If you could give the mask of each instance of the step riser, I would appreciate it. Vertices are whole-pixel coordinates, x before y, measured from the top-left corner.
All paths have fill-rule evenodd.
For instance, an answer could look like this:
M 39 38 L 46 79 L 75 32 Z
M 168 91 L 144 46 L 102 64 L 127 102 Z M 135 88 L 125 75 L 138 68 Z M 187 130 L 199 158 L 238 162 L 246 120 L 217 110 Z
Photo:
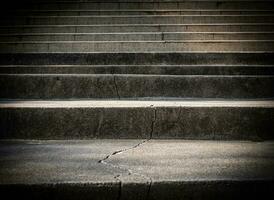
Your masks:
M 57 99 L 68 98 L 128 98 L 151 97 L 196 98 L 274 98 L 274 76 L 256 76 L 252 77 L 240 76 L 155 76 L 113 75 L 0 75 L 0 97 L 7 99 L 23 99 L 27 98 L 32 99 L 49 99 L 53 98 Z
M 262 15 L 273 14 L 273 11 L 262 11 L 258 10 L 254 11 L 239 10 L 241 11 L 236 10 L 232 10 L 228 11 L 224 10 L 220 11 L 216 10 L 214 11 L 212 10 L 208 11 L 204 10 L 182 11 L 171 10 L 163 11 L 158 10 L 132 11 L 129 10 L 125 11 L 110 11 L 112 10 L 104 11 L 95 10 L 87 11 L 82 10 L 72 11 L 65 11 L 61 10 L 51 11 L 42 11 L 44 10 L 36 11 L 29 10 L 27 11 L 15 11 L 17 10 L 13 11 L 5 12 L 5 16 L 9 15 L 10 16 L 77 16 L 98 15 Z
M 203 108 L 198 107 L 164 108 L 159 107 L 155 108 L 151 107 L 145 108 L 44 108 L 0 108 L 1 139 L 2 138 L 39 139 L 74 139 L 97 138 L 135 138 L 176 139 L 180 138 L 187 139 L 220 139 L 224 140 L 229 139 L 274 139 L 273 135 L 274 127 L 274 108 L 230 108 L 222 107 L 218 108 L 214 107 Z
M 44 42 L 45 43 L 39 42 L 33 43 L 29 42 L 21 43 L 0 43 L 0 53 L 16 53 L 39 52 L 49 52 L 53 53 L 58 52 L 68 52 L 66 53 L 75 52 L 140 52 L 145 52 L 154 51 L 159 52 L 182 51 L 200 51 L 204 52 L 225 51 L 274 51 L 274 41 L 258 41 L 253 42 L 245 42 L 241 41 L 231 42 L 233 41 L 225 42 L 216 42 L 212 41 L 208 42 L 106 42 L 94 42 L 90 43 L 84 42 L 50 42 L 52 43 Z
M 59 65 L 51 66 L 41 66 L 0 66 L 0 74 L 148 74 L 171 75 L 274 75 L 274 66 L 165 66 L 103 66 L 57 66 Z
M 18 35 L 14 36 L 10 35 L 0 35 L 0 41 L 3 42 L 28 41 L 153 41 L 174 40 L 267 40 L 274 39 L 274 33 L 239 33 L 235 34 L 209 33 L 169 33 L 171 34 L 163 33 L 148 34 L 150 33 L 142 34 L 143 33 L 135 34 L 107 34 L 101 33 L 103 34 L 89 35 L 74 35 L 72 34 L 68 35 L 64 34 L 56 35 Z
M 0 187 L 1 194 L 8 196 L 15 200 L 19 196 L 23 199 L 34 199 L 47 200 L 49 195 L 51 199 L 66 200 L 79 199 L 79 195 L 82 200 L 91 200 L 89 199 L 98 200 L 111 200 L 119 198 L 123 200 L 128 199 L 135 199 L 133 198 L 129 198 L 141 192 L 145 194 L 149 185 L 148 183 L 123 183 L 123 187 L 121 191 L 119 182 L 115 183 L 93 184 L 85 183 L 49 184 L 37 184 L 33 185 L 21 184 L 14 184 L 6 185 L 2 184 Z M 210 199 L 217 200 L 221 198 L 225 200 L 250 198 L 251 199 L 258 199 L 265 195 L 273 199 L 274 195 L 272 189 L 274 185 L 273 181 L 253 181 L 201 181 L 169 182 L 152 183 L 150 187 L 149 200 L 158 199 L 158 200 L 173 199 L 178 199 L 183 195 L 192 200 L 193 197 L 203 199 Z M 193 190 L 195 190 L 195 195 L 193 194 Z M 138 195 L 142 197 L 144 195 Z
M 244 1 L 232 2 L 226 2 L 208 1 L 203 2 L 199 1 L 199 3 L 194 1 L 192 2 L 154 2 L 156 3 L 150 2 L 92 2 L 88 2 L 66 3 L 61 3 L 51 2 L 53 3 L 45 2 L 41 3 L 37 2 L 33 2 L 29 4 L 27 3 L 21 5 L 21 8 L 37 9 L 39 10 L 44 9 L 48 10 L 55 9 L 96 9 L 100 10 L 109 9 L 269 9 L 274 8 L 274 3 L 270 1 L 266 2 L 267 1 L 248 2 Z
M 261 23 L 274 22 L 274 16 L 246 16 L 242 15 L 232 16 L 221 16 L 223 15 L 215 16 L 198 16 L 192 15 L 194 16 L 135 16 L 121 17 L 117 16 L 99 17 L 94 16 L 92 17 L 67 17 L 69 16 L 64 17 L 58 16 L 60 17 L 45 17 L 13 18 L 9 18 L 5 19 L 5 18 L 0 21 L 2 25 L 83 25 L 106 24 L 181 24 L 188 23 L 192 24 L 199 23 Z
M 133 26 L 68 26 L 64 27 L 56 26 L 46 27 L 48 26 L 42 27 L 19 27 L 21 28 L 13 27 L 0 27 L 0 33 L 16 33 L 14 34 L 23 33 L 100 33 L 135 32 L 232 32 L 265 31 L 274 31 L 274 25 L 211 25 L 168 25 L 156 25 L 156 26 L 152 24 L 151 26 L 142 26 L 144 25 L 137 26 L 131 25 Z
M 194 64 L 198 65 L 199 64 L 203 65 L 208 64 L 243 64 L 248 65 L 265 64 L 270 64 L 270 65 L 274 63 L 274 57 L 273 53 L 211 53 L 176 53 L 171 53 L 24 53 L 20 54 L 12 53 L 11 54 L 5 53 L 0 54 L 0 64 L 3 65 L 50 65 L 120 65 L 162 65 L 167 64 L 171 65 Z

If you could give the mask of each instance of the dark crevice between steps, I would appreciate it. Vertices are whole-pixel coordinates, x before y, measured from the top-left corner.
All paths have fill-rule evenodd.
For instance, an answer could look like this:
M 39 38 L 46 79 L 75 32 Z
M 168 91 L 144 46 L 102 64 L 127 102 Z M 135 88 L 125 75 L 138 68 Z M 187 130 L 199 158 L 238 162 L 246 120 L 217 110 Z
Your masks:
M 113 75 L 113 79 L 114 85 L 118 99 L 121 99 L 118 88 L 115 75 Z
M 149 139 L 150 141 L 153 137 L 154 129 L 157 117 L 157 112 L 156 108 L 153 108 L 153 112 L 154 110 L 153 115 L 154 113 L 153 119 L 151 123 L 151 129 L 150 133 L 148 141 Z M 154 105 L 150 106 L 153 107 L 153 106 Z

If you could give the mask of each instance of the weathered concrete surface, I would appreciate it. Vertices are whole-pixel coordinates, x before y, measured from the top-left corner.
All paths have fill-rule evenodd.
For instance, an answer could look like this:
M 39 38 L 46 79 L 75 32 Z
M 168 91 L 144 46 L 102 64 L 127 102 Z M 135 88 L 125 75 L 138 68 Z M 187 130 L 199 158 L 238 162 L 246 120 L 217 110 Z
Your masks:
M 34 139 L 70 139 L 101 138 L 116 139 L 123 138 L 127 139 L 140 138 L 146 139 L 151 138 L 173 139 L 177 138 L 186 139 L 220 139 L 225 140 L 230 139 L 265 140 L 274 139 L 274 101 L 235 101 L 177 100 L 165 101 L 167 100 L 151 101 L 128 101 L 122 100 L 118 101 L 110 100 L 105 101 L 101 100 L 85 101 L 27 101 L 19 100 L 17 101 L 2 101 L 0 105 L 0 138 L 7 138 Z
M 125 32 L 127 33 L 42 33 L 12 34 L 0 34 L 0 42 L 7 42 L 38 41 L 174 41 L 178 40 L 182 41 L 189 40 L 274 40 L 274 32 L 211 32 L 205 32 L 201 33 L 193 32 L 147 32 L 131 33 Z
M 16 33 L 14 34 L 23 33 L 110 33 L 133 32 L 211 32 L 241 32 L 256 31 L 254 32 L 266 31 L 271 32 L 274 28 L 274 23 L 241 23 L 237 24 L 233 23 L 224 23 L 220 24 L 144 24 L 130 25 L 126 24 L 118 25 L 60 25 L 30 25 L 4 26 L 0 26 L 0 33 Z
M 274 98 L 274 75 L 231 75 L 146 75 L 142 74 L 138 75 L 120 74 L 115 75 L 107 74 L 0 74 L 0 98 L 11 99 L 49 99 L 78 98 L 82 99 L 95 98 L 150 98 L 154 97 L 187 98 L 265 98 Z
M 170 65 L 177 64 L 224 64 L 244 64 L 248 65 L 257 64 L 273 64 L 274 60 L 274 52 L 211 52 L 175 52 L 173 51 L 164 53 L 159 52 L 141 53 L 115 53 L 111 52 L 101 53 L 39 53 L 35 52 L 31 53 L 0 53 L 0 64 L 5 65 L 9 64 L 16 65 L 24 65 L 28 64 L 39 65 L 43 64 L 52 65 L 77 65 L 75 64 L 88 65 L 90 64 L 95 65 L 119 65 L 123 64 L 140 65 L 145 65 L 166 64 Z
M 0 74 L 143 74 L 166 75 L 274 75 L 274 65 L 0 65 Z
M 93 141 L 2 141 L 0 144 L 0 188 L 1 194 L 5 194 L 11 198 L 16 197 L 32 199 L 118 199 L 121 194 L 121 183 L 119 176 L 123 175 L 128 176 L 128 170 L 98 162 L 102 159 L 116 151 L 122 149 L 127 149 L 141 142 L 140 140 L 122 141 L 95 140 Z M 130 181 L 134 184 L 134 192 L 141 192 L 140 196 L 146 193 L 146 189 L 147 180 L 133 174 L 128 178 L 123 179 L 125 182 Z M 131 184 L 129 184 L 129 191 L 125 188 L 124 192 L 131 193 L 130 188 Z
M 210 10 L 202 9 L 204 10 L 186 9 L 163 9 L 159 10 L 151 9 L 129 9 L 95 10 L 84 10 L 79 9 L 77 10 L 73 9 L 69 10 L 42 10 L 24 9 L 18 10 L 10 10 L 6 11 L 5 15 L 20 16 L 73 16 L 102 15 L 222 15 L 220 14 L 229 15 L 258 15 L 273 14 L 272 10 L 250 10 L 240 9 L 231 10 L 224 9 Z
M 0 18 L 0 23 L 3 25 L 78 25 L 76 24 L 83 25 L 106 24 L 180 24 L 187 23 L 192 24 L 203 23 L 207 24 L 208 23 L 268 23 L 266 22 L 274 23 L 274 15 L 265 15 L 130 15 L 110 16 L 112 15 L 106 16 L 107 15 L 101 16 L 44 16 L 8 16 Z
M 182 51 L 199 52 L 197 51 L 206 52 L 236 52 L 241 51 L 246 52 L 255 51 L 264 52 L 268 51 L 269 52 L 274 51 L 274 40 L 189 40 L 183 41 L 172 41 L 37 41 L 15 42 L 0 42 L 0 53 L 31 53 L 35 52 L 42 53 L 60 53 L 102 52 L 102 53 L 107 52 L 134 52 L 161 52 Z
M 164 1 L 160 0 L 152 2 L 153 1 L 146 1 L 140 0 L 131 2 L 127 1 L 85 1 L 66 1 L 60 2 L 52 1 L 54 2 L 44 1 L 25 1 L 27 2 L 21 1 L 15 5 L 14 2 L 15 1 L 7 2 L 11 7 L 18 6 L 22 8 L 45 9 L 94 9 L 98 10 L 105 9 L 167 9 L 220 9 L 268 9 L 273 7 L 273 1 L 266 0 L 262 1 L 261 0 L 249 1 L 244 0 L 240 1 L 220 0 L 197 1 L 189 0 L 191 1 L 186 0 Z
M 262 195 L 268 195 L 269 198 L 273 197 L 274 163 L 274 142 L 240 142 L 236 141 L 228 142 L 168 140 L 152 140 L 148 141 L 136 140 L 100 140 L 78 141 L 0 141 L 0 186 L 1 194 L 7 194 L 10 198 L 17 195 L 21 197 L 48 199 L 165 199 L 202 199 L 206 198 L 217 199 L 221 197 L 225 199 L 248 197 L 252 199 L 258 198 Z

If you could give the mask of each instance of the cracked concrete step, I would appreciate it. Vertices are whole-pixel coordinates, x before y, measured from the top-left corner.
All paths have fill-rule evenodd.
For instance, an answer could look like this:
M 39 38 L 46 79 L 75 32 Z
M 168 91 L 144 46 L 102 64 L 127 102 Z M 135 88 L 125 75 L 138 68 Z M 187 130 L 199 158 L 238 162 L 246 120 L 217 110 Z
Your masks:
M 0 106 L 0 138 L 35 139 L 72 139 L 105 138 L 115 139 L 122 138 L 136 138 L 173 139 L 177 138 L 192 139 L 208 139 L 229 140 L 233 139 L 248 140 L 274 140 L 273 130 L 274 132 L 274 101 L 242 101 L 183 100 L 173 100 L 169 101 L 165 100 L 149 101 L 114 101 L 109 100 L 91 100 L 85 101 L 81 100 L 69 101 L 31 101 L 27 100 L 9 101 L 1 101 Z
M 35 33 L 13 34 L 0 34 L 0 42 L 30 41 L 153 41 L 176 40 L 238 40 L 269 40 L 274 39 L 274 32 L 153 32 L 155 33 L 147 32 L 132 32 L 130 33 Z
M 17 34 L 20 33 L 104 33 L 139 32 L 253 32 L 272 32 L 274 29 L 274 23 L 223 23 L 221 24 L 134 24 L 112 25 L 38 25 L 4 26 L 0 26 L 0 33 L 4 34 L 11 33 Z
M 29 15 L 32 16 L 76 16 L 99 15 L 223 15 L 258 15 L 273 14 L 273 10 L 252 10 L 244 9 L 240 10 L 238 9 L 234 10 L 222 9 L 217 9 L 209 10 L 203 9 L 199 10 L 191 9 L 174 9 L 168 10 L 140 9 L 123 10 L 119 9 L 115 10 L 114 9 L 108 10 L 86 10 L 82 9 L 78 10 L 51 10 L 31 10 L 27 9 L 23 10 L 14 10 L 10 10 L 4 11 L 0 15 L 25 16 Z
M 110 74 L 0 74 L 0 98 L 11 99 L 49 99 L 78 98 L 150 98 L 154 97 L 161 98 L 234 98 L 274 98 L 274 75 L 182 75 L 156 75 L 134 74 L 118 74 L 114 75 Z
M 268 51 L 274 51 L 274 40 L 168 40 L 164 41 L 35 41 L 13 42 L 0 42 L 0 53 L 30 53 L 34 52 L 45 53 L 67 53 L 110 52 L 168 52 L 172 51 L 205 52 L 214 52 L 218 51 L 231 52 L 244 51 L 242 52 L 255 51 L 259 51 L 263 52 Z
M 274 23 L 274 15 L 127 15 L 120 16 L 114 15 L 109 15 L 107 16 L 30 16 L 22 17 L 18 16 L 10 17 L 5 17 L 1 18 L 0 23 L 2 25 L 75 25 L 114 24 L 179 24 L 188 23 L 192 24 L 203 23 L 250 23 Z
M 35 53 L 37 52 L 29 53 L 0 53 L 0 64 L 3 65 L 166 65 L 164 64 L 173 65 L 207 65 L 223 65 L 224 63 L 227 65 L 273 65 L 274 61 L 274 56 L 273 52 L 219 52 L 173 52 L 162 52 L 144 53 L 146 52 L 138 53 L 134 52 L 130 53 L 115 53 L 111 52 L 107 53 Z
M 142 74 L 177 75 L 274 75 L 274 65 L 0 65 L 0 74 Z
M 94 9 L 98 10 L 111 9 L 273 9 L 274 5 L 273 1 L 258 0 L 256 1 L 214 1 L 208 0 L 210 1 L 174 1 L 164 2 L 160 1 L 148 2 L 145 1 L 141 2 L 123 2 L 115 1 L 117 2 L 98 1 L 94 2 L 78 1 L 68 1 L 52 2 L 46 1 L 40 2 L 36 1 L 28 2 L 23 2 L 19 4 L 15 4 L 11 1 L 6 3 L 9 3 L 11 8 L 17 5 L 21 8 L 44 9 Z M 10 6 L 6 6 L 3 8 L 7 8 Z
M 137 140 L 99 140 L 77 141 L 8 140 L 0 142 L 1 165 L 0 172 L 0 193 L 11 198 L 20 196 L 25 199 L 59 199 L 70 200 L 75 199 L 114 200 L 118 199 L 125 200 L 130 200 L 134 199 L 143 200 L 181 199 L 182 197 L 187 200 L 194 199 L 258 199 L 263 196 L 273 198 L 274 175 L 273 170 L 274 165 L 273 154 L 274 142 L 250 142 L 232 141 L 228 142 L 171 140 L 151 140 L 147 141 Z M 102 163 L 97 161 L 110 156 Z

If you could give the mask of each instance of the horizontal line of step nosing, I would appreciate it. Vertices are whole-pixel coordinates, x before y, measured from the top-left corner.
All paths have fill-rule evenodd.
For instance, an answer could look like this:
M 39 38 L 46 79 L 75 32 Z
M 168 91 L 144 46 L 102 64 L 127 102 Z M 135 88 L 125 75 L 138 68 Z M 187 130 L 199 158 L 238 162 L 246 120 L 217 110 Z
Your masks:
M 15 9 L 11 10 L 7 10 L 5 11 L 20 12 L 140 12 L 144 11 L 147 12 L 182 12 L 186 11 L 186 12 L 190 11 L 199 12 L 223 12 L 221 11 L 228 12 L 270 12 L 274 11 L 274 9 L 257 10 L 255 9 L 99 9 L 101 10 L 95 9 L 45 9 L 41 10 L 37 9 L 38 10 L 32 9 Z
M 167 34 L 165 35 L 180 34 L 184 35 L 191 34 L 210 34 L 219 35 L 224 34 L 228 35 L 245 34 L 243 35 L 252 34 L 274 34 L 274 31 L 254 32 L 249 31 L 247 32 L 123 32 L 107 33 L 103 32 L 99 33 L 100 32 L 94 33 L 16 33 L 4 34 L 0 33 L 0 36 L 42 36 L 61 35 L 85 35 L 158 35 Z
M 72 27 L 124 27 L 147 26 L 151 27 L 168 26 L 259 26 L 257 25 L 264 26 L 273 26 L 274 24 L 274 23 L 262 23 L 252 22 L 250 23 L 213 23 L 215 24 L 209 23 L 202 23 L 196 24 L 198 23 L 189 24 L 191 23 L 177 24 L 96 24 L 88 25 L 90 24 L 84 25 L 86 24 L 79 25 L 75 24 L 77 25 L 69 24 L 71 25 L 46 25 L 48 24 L 42 25 L 3 25 L 1 26 L 0 24 L 0 28 L 9 28 L 23 27 L 21 28 L 28 27 Z
M 0 74 L 0 77 L 10 76 L 11 77 L 54 77 L 58 76 L 65 77 L 114 77 L 112 76 L 121 77 L 158 77 L 183 78 L 188 77 L 193 78 L 191 77 L 210 78 L 223 78 L 221 77 L 228 78 L 274 78 L 274 75 L 165 75 L 147 74 Z
M 257 43 L 274 42 L 274 40 L 182 40 L 167 40 L 163 41 L 28 41 L 8 42 L 0 42 L 0 44 L 68 44 L 72 43 L 87 44 L 87 43 L 91 44 L 95 44 L 122 43 L 133 43 L 131 44 L 138 43 L 153 43 L 157 44 L 162 43 L 162 44 L 171 43 L 169 44 L 176 43 Z
M 100 65 L 0 65 L 0 69 L 2 67 L 91 67 L 89 68 L 96 67 L 102 67 L 100 68 L 109 67 L 148 67 L 245 67 L 249 68 L 256 67 L 274 67 L 274 62 L 273 65 L 252 65 L 228 65 L 222 64 L 224 65 L 219 64 L 211 65 L 189 65 L 182 65 L 184 64 L 178 65 L 139 65 Z
M 192 100 L 178 101 L 174 100 L 170 101 L 136 101 L 132 100 L 128 101 L 122 100 L 118 101 L 108 100 L 86 100 L 74 101 L 76 100 L 66 101 L 62 100 L 58 101 L 50 100 L 52 101 L 42 101 L 20 100 L 19 101 L 13 100 L 8 101 L 0 101 L 0 108 L 48 108 L 75 108 L 88 107 L 90 108 L 95 107 L 109 108 L 107 107 L 113 108 L 117 107 L 118 108 L 143 107 L 153 108 L 154 107 L 248 107 L 261 108 L 259 107 L 268 108 L 274 108 L 274 101 L 262 101 L 258 100 L 244 101 L 245 100 L 239 101 L 232 100 L 222 101 L 212 101 L 204 100 L 190 101 Z
M 176 17 L 217 17 L 258 17 L 273 17 L 274 15 L 274 14 L 258 15 L 251 14 L 247 15 L 119 15 L 121 16 L 113 15 L 94 15 L 88 16 L 90 15 L 80 15 L 82 16 L 77 15 L 73 16 L 61 15 L 51 16 L 53 15 L 45 16 L 24 16 L 24 18 L 65 18 L 146 18 L 146 17 L 150 18 L 163 17 L 161 18 Z M 11 18 L 14 19 L 19 18 L 17 19 L 22 19 L 22 17 L 16 16 Z
M 51 4 L 55 5 L 66 4 L 88 4 L 86 3 L 93 4 L 160 4 L 176 4 L 193 3 L 197 4 L 195 3 L 226 3 L 233 4 L 244 3 L 242 4 L 249 3 L 272 3 L 272 1 L 270 0 L 269 1 L 263 0 L 262 1 L 258 0 L 255 1 L 251 0 L 247 1 L 243 0 L 239 1 L 219 0 L 209 0 L 203 1 L 203 0 L 183 1 L 182 0 L 176 1 L 161 1 L 157 0 L 159 1 L 54 1 L 26 1 L 23 3 L 28 4 Z
M 20 56 L 29 56 L 27 55 L 35 56 L 39 56 L 43 55 L 48 56 L 68 55 L 70 56 L 74 54 L 75 55 L 80 56 L 85 55 L 83 56 L 96 55 L 116 55 L 122 54 L 131 55 L 136 55 L 141 54 L 145 56 L 145 55 L 149 55 L 153 54 L 153 55 L 157 54 L 161 55 L 170 54 L 190 54 L 188 55 L 195 54 L 199 54 L 204 55 L 213 54 L 222 55 L 233 54 L 234 57 L 236 54 L 241 55 L 241 54 L 248 55 L 246 54 L 262 55 L 266 54 L 270 55 L 274 54 L 274 50 L 272 51 L 213 51 L 209 52 L 201 51 L 169 51 L 163 52 L 159 51 L 149 52 L 115 52 L 111 51 L 101 52 L 72 52 L 68 53 L 64 52 L 56 52 L 52 53 L 46 52 L 37 52 L 17 53 L 7 53 L 1 52 L 0 55 L 4 55 L 15 56 L 13 55 Z

